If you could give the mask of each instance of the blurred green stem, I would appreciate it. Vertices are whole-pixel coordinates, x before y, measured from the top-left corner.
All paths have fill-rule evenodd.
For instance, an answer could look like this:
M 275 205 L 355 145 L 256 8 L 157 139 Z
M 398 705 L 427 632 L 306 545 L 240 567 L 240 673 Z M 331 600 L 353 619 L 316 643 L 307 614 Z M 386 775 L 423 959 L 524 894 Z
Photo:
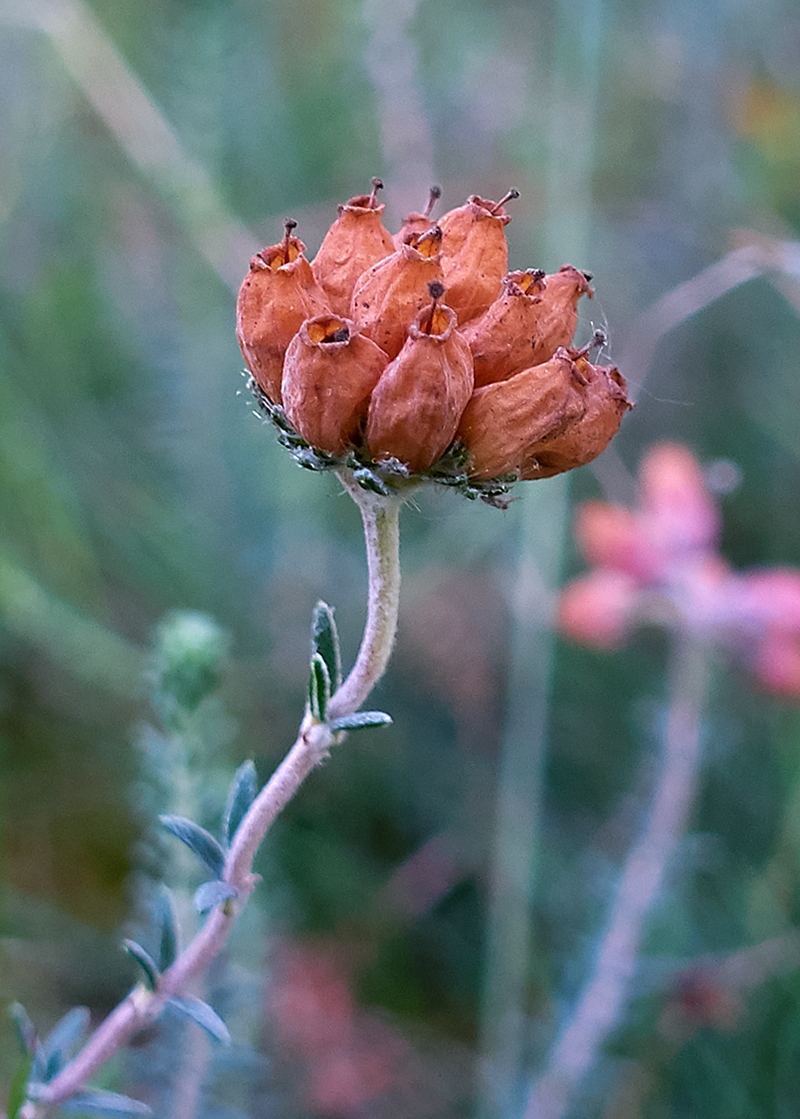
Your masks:
M 307 711 L 294 744 L 253 803 L 237 831 L 226 860 L 223 880 L 236 888 L 236 897 L 212 910 L 199 931 L 170 968 L 162 974 L 153 993 L 138 985 L 100 1025 L 77 1056 L 44 1088 L 39 1101 L 25 1104 L 19 1119 L 40 1119 L 48 1110 L 82 1089 L 90 1077 L 128 1042 L 129 1037 L 156 1018 L 170 997 L 184 993 L 224 948 L 234 924 L 259 878 L 252 871 L 252 862 L 269 828 L 312 770 L 325 759 L 338 738 L 326 724 L 316 722 Z M 399 513 L 402 499 L 366 492 L 343 472 L 342 483 L 358 505 L 363 519 L 369 572 L 368 610 L 364 634 L 354 667 L 327 707 L 330 720 L 356 711 L 385 671 L 394 642 L 399 604 Z
M 696 789 L 701 749 L 702 719 L 708 684 L 708 650 L 704 643 L 691 634 L 676 634 L 672 648 L 669 703 L 662 734 L 662 766 L 645 826 L 629 853 L 622 872 L 607 927 L 601 941 L 592 972 L 551 1053 L 547 1066 L 529 1096 L 524 1119 L 563 1119 L 585 1075 L 593 1068 L 614 1028 L 619 1025 L 627 1003 L 649 917 L 686 825 Z

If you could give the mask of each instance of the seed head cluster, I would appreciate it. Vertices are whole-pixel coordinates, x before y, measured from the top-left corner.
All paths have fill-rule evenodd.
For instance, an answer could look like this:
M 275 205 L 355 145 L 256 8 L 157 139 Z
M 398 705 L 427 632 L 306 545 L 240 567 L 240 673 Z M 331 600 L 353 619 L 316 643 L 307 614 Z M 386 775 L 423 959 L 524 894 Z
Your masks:
M 572 347 L 581 296 L 591 297 L 590 276 L 567 264 L 550 276 L 540 270 L 508 271 L 506 204 L 516 191 L 497 202 L 474 196 L 436 221 L 429 216 L 440 191 L 434 187 L 424 212 L 411 214 L 394 238 L 382 224 L 384 205 L 377 200 L 380 180 L 373 180 L 372 194 L 353 197 L 342 206 L 311 263 L 289 220 L 282 240 L 255 255 L 240 290 L 237 307 L 237 337 L 247 365 L 261 392 L 311 448 L 328 456 L 360 455 L 360 461 L 397 464 L 409 475 L 429 471 L 457 446 L 467 479 L 479 485 L 495 479 L 532 479 L 549 477 L 591 461 L 608 445 L 629 405 L 624 379 L 615 367 L 592 364 L 588 355 L 602 338 L 580 349 Z

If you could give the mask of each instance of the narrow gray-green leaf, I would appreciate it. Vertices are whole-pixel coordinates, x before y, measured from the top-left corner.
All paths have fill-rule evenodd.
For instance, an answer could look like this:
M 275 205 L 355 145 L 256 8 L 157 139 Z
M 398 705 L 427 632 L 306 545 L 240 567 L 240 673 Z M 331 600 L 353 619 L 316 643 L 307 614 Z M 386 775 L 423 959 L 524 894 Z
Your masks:
M 89 1089 L 72 1096 L 60 1105 L 61 1109 L 67 1111 L 77 1111 L 89 1114 L 93 1114 L 117 1116 L 138 1116 L 151 1115 L 152 1111 L 150 1107 L 142 1102 L 123 1095 L 108 1091 L 96 1089 Z
M 178 948 L 178 938 L 176 918 L 170 890 L 166 886 L 162 886 L 155 894 L 152 902 L 155 921 L 159 935 L 158 954 L 157 962 L 159 970 L 163 972 L 171 966 L 177 956 Z
M 223 822 L 223 839 L 226 844 L 230 845 L 241 821 L 258 794 L 258 779 L 253 761 L 247 761 L 236 770 L 229 792 Z
M 236 888 L 230 884 L 219 880 L 214 880 L 203 883 L 194 894 L 194 905 L 199 913 L 204 914 L 223 902 L 238 895 Z
M 312 633 L 311 638 L 312 654 L 319 653 L 322 657 L 328 669 L 331 688 L 334 692 L 339 688 L 342 678 L 340 646 L 337 629 L 332 608 L 320 599 L 315 606 L 312 616 Z
M 224 1044 L 231 1044 L 231 1037 L 227 1026 L 217 1013 L 206 1003 L 199 999 L 189 996 L 169 998 L 167 1005 L 173 1007 L 188 1017 L 207 1032 L 214 1039 Z
M 331 692 L 331 684 L 327 666 L 323 658 L 318 652 L 311 657 L 309 684 L 309 700 L 311 713 L 315 720 L 321 723 L 325 722 L 327 707 Z
M 158 818 L 164 827 L 193 851 L 201 860 L 216 878 L 220 878 L 224 868 L 225 855 L 222 846 L 210 833 L 186 817 L 175 815 L 163 815 Z
M 14 1002 L 8 1008 L 8 1013 L 14 1023 L 22 1052 L 29 1056 L 33 1055 L 38 1040 L 35 1028 L 24 1006 L 18 1002 Z
M 66 1062 L 71 1051 L 78 1045 L 85 1035 L 90 1021 L 90 1013 L 86 1007 L 75 1007 L 68 1011 L 56 1024 L 35 1052 L 31 1073 L 32 1080 L 47 1082 L 57 1074 Z
M 386 713 L 378 711 L 366 711 L 343 716 L 331 721 L 329 725 L 331 731 L 335 732 L 344 730 L 353 731 L 366 728 L 375 728 L 390 725 L 392 721 L 391 717 Z
M 146 985 L 150 991 L 155 990 L 160 976 L 159 968 L 152 957 L 138 942 L 127 938 L 122 941 L 122 949 L 137 962 L 144 974 Z

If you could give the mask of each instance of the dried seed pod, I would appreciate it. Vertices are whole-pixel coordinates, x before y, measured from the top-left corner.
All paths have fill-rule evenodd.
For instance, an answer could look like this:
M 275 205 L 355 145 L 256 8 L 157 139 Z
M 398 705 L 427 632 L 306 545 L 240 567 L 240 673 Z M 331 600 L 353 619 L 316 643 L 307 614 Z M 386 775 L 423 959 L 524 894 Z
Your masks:
M 414 243 L 415 238 L 427 231 L 432 224 L 430 216 L 436 202 L 440 199 L 442 191 L 439 186 L 435 185 L 430 188 L 428 201 L 422 212 L 413 212 L 407 216 L 401 229 L 393 238 L 395 248 L 399 249 L 403 244 Z
M 537 364 L 548 360 L 560 346 L 568 347 L 572 341 L 577 325 L 578 317 L 577 306 L 582 295 L 592 298 L 594 293 L 590 285 L 591 276 L 568 264 L 562 266 L 557 273 L 546 275 L 544 279 L 545 286 L 537 310 L 536 336 L 533 347 L 532 364 Z
M 460 323 L 464 323 L 482 313 L 499 296 L 508 264 L 508 252 L 504 229 L 510 218 L 503 206 L 508 199 L 518 197 L 518 191 L 511 191 L 499 202 L 485 200 L 476 195 L 471 195 L 466 204 L 447 213 L 438 222 L 443 234 L 442 259 L 448 302 L 456 311 Z
M 338 217 L 329 229 L 312 264 L 313 275 L 324 291 L 334 314 L 348 315 L 354 286 L 362 273 L 376 262 L 394 251 L 392 237 L 382 224 L 381 218 L 385 208 L 383 204 L 377 202 L 377 190 L 383 186 L 379 179 L 373 179 L 373 192 L 369 195 L 355 196 L 338 208 Z
M 311 318 L 303 323 L 287 349 L 282 386 L 284 408 L 289 419 L 300 434 L 313 446 L 334 454 L 340 454 L 357 439 L 360 426 L 366 414 L 370 395 L 388 362 L 386 355 L 377 345 L 359 333 L 351 320 L 328 314 Z
M 245 277 L 238 295 L 236 317 L 236 331 L 238 342 L 248 368 L 260 387 L 271 401 L 281 404 L 281 379 L 286 348 L 304 320 L 329 311 L 327 299 L 315 281 L 309 263 L 304 255 L 306 245 L 290 233 L 297 223 L 287 220 L 285 237 L 280 243 L 267 247 L 251 259 L 249 274 Z
M 502 293 L 483 314 L 465 324 L 461 331 L 473 354 L 476 387 L 506 379 L 537 362 L 533 356 L 538 337 L 537 328 L 539 308 L 545 288 L 544 273 L 540 270 L 509 272 L 504 279 Z
M 472 359 L 469 349 L 457 331 L 457 314 L 448 306 L 437 303 L 443 292 L 442 285 L 432 284 L 433 305 L 422 310 L 410 324 L 407 339 L 399 354 L 386 368 L 371 397 L 367 423 L 367 445 L 373 459 L 396 458 L 414 472 L 424 471 L 440 458 L 454 438 L 460 417 L 473 389 Z
M 617 433 L 623 414 L 633 406 L 628 399 L 626 382 L 615 366 L 594 366 L 586 356 L 585 351 L 560 350 L 556 353 L 566 352 L 573 361 L 573 382 L 584 403 L 583 413 L 572 418 L 560 432 L 530 448 L 520 470 L 521 479 L 536 479 L 548 477 L 567 471 L 590 462 L 600 455 Z
M 382 348 L 391 359 L 397 356 L 405 341 L 410 323 L 419 312 L 430 303 L 429 283 L 443 280 L 439 248 L 443 236 L 438 226 L 433 226 L 421 235 L 415 236 L 412 243 L 402 245 L 396 252 L 376 263 L 361 276 L 354 290 L 350 314 L 360 330 Z
M 574 383 L 574 364 L 566 350 L 560 350 L 547 362 L 524 370 L 505 380 L 477 388 L 465 409 L 457 431 L 471 456 L 470 476 L 479 481 L 522 472 L 529 459 L 531 449 L 564 429 L 565 425 L 583 415 L 585 404 Z

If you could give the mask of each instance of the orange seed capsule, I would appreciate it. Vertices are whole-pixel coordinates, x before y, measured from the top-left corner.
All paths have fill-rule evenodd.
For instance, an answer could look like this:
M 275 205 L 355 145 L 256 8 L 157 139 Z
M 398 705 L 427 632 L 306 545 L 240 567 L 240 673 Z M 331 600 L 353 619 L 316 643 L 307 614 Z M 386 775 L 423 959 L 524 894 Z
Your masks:
M 368 448 L 373 459 L 397 458 L 413 472 L 424 471 L 439 459 L 453 440 L 459 420 L 473 389 L 472 358 L 468 347 L 458 332 L 456 314 L 449 306 L 437 303 L 444 291 L 441 284 L 431 284 L 433 303 L 419 312 L 410 325 L 406 341 L 397 357 L 387 367 L 371 396 L 366 431 Z
M 313 446 L 334 454 L 341 454 L 357 440 L 360 427 L 366 415 L 369 397 L 388 362 L 386 355 L 377 345 L 359 333 L 351 320 L 328 314 L 312 318 L 304 322 L 287 349 L 282 386 L 284 408 L 289 419 L 299 433 Z
M 555 273 L 544 276 L 544 290 L 537 306 L 536 338 L 534 342 L 532 364 L 537 364 L 548 360 L 560 346 L 570 346 L 577 326 L 578 317 L 577 306 L 582 295 L 592 298 L 594 293 L 589 282 L 592 277 L 570 265 L 564 265 Z
M 361 331 L 382 348 L 392 360 L 397 355 L 405 342 L 410 321 L 430 302 L 429 283 L 442 280 L 440 252 L 442 234 L 437 225 L 414 237 L 411 243 L 402 245 L 397 251 L 377 262 L 361 276 L 355 287 L 350 313 Z
M 623 414 L 633 406 L 628 399 L 626 382 L 615 366 L 594 366 L 583 351 L 568 351 L 574 362 L 573 382 L 584 403 L 583 412 L 569 421 L 563 429 L 552 438 L 530 448 L 520 472 L 521 479 L 535 479 L 549 477 L 591 462 L 602 453 L 617 433 Z
M 249 272 L 242 283 L 237 299 L 236 326 L 237 339 L 248 368 L 262 390 L 273 403 L 281 404 L 281 381 L 284 356 L 287 346 L 304 320 L 329 310 L 325 295 L 315 282 L 302 241 L 290 234 L 296 223 L 287 220 L 285 238 L 277 244 L 267 247 L 251 259 Z
M 525 368 L 537 363 L 534 358 L 540 304 L 545 287 L 543 271 L 529 270 L 524 272 L 511 272 L 505 277 L 501 294 L 484 313 L 465 324 L 461 331 L 473 354 L 476 387 L 506 379 Z
M 455 309 L 461 325 L 481 313 L 500 295 L 508 264 L 508 252 L 504 229 L 510 218 L 504 208 L 504 202 L 519 195 L 517 191 L 512 191 L 498 203 L 472 195 L 464 205 L 445 214 L 438 223 L 443 233 L 442 262 L 449 305 Z
M 471 455 L 470 476 L 479 481 L 520 472 L 529 459 L 531 448 L 560 431 L 567 422 L 582 416 L 585 407 L 583 399 L 573 384 L 573 363 L 566 350 L 560 350 L 547 362 L 524 370 L 505 380 L 477 388 L 465 409 L 457 433 Z
M 376 262 L 395 251 L 391 236 L 380 221 L 385 207 L 377 201 L 377 191 L 383 185 L 379 179 L 373 179 L 373 192 L 369 195 L 355 196 L 339 207 L 338 216 L 327 232 L 312 265 L 314 276 L 324 291 L 335 314 L 348 315 L 354 286 L 362 273 Z

